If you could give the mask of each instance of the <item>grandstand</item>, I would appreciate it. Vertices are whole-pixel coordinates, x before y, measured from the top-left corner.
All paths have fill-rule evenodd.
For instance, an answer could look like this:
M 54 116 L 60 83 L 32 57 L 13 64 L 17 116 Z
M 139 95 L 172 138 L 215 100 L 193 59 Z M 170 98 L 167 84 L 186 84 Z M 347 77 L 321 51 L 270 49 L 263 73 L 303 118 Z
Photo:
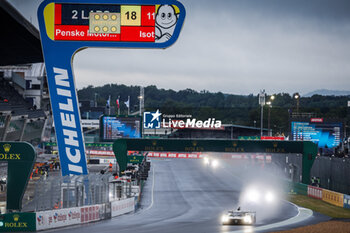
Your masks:
M 49 113 L 48 111 L 44 111 L 38 108 L 36 102 L 38 101 L 33 101 L 33 98 L 26 98 L 28 92 L 33 92 L 32 88 L 26 88 L 26 86 L 21 85 L 17 75 L 6 77 L 3 75 L 5 70 L 9 72 L 8 68 L 0 67 L 1 72 L 0 81 L 0 139 L 3 141 L 18 141 L 39 142 L 41 139 L 42 132 Z M 22 80 L 26 82 L 25 76 Z M 42 92 L 39 88 L 38 92 Z
M 0 48 L 1 52 L 0 59 L 0 141 L 27 141 L 36 147 L 38 154 L 40 154 L 40 149 L 37 145 L 43 140 L 49 140 L 51 136 L 52 120 L 50 112 L 50 104 L 43 62 L 43 58 L 38 30 L 27 20 L 10 4 L 5 0 L 0 0 L 0 19 L 2 31 L 0 41 Z M 7 183 L 7 163 L 0 163 L 0 213 L 5 212 L 5 206 Z M 34 188 L 34 181 L 30 180 L 25 196 L 25 200 L 30 200 L 31 193 Z
M 39 34 L 38 30 L 29 22 L 10 4 L 6 1 L 0 1 L 0 16 L 2 28 L 2 36 L 0 39 L 1 56 L 0 57 L 0 141 L 27 141 L 36 144 L 40 142 L 46 127 L 52 127 L 52 120 L 50 126 L 50 107 L 46 81 L 44 70 Z

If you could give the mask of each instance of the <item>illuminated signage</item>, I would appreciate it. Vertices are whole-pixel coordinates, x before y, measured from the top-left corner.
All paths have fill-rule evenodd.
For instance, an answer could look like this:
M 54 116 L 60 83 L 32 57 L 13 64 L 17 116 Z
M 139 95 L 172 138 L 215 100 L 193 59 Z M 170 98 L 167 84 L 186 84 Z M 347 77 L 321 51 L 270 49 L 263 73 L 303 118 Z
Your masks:
M 47 35 L 51 40 L 60 41 L 100 41 L 123 42 L 144 42 L 163 43 L 169 40 L 174 34 L 181 13 L 184 14 L 176 4 L 161 4 L 129 5 L 125 3 L 121 4 L 85 4 L 63 3 L 54 2 L 47 5 L 45 14 Z
M 141 119 L 138 117 L 123 117 L 107 116 L 103 116 L 102 118 L 101 116 L 100 129 L 101 141 L 112 141 L 121 138 L 141 138 Z
M 340 144 L 342 137 L 342 123 L 332 122 L 334 123 L 312 122 L 313 123 L 305 122 L 292 122 L 291 125 L 292 133 L 292 137 L 294 141 L 305 141 L 309 140 L 317 144 L 321 148 L 331 148 L 336 147 Z
M 312 118 L 311 117 L 310 122 L 316 123 L 314 122 L 319 123 L 323 123 L 323 118 Z

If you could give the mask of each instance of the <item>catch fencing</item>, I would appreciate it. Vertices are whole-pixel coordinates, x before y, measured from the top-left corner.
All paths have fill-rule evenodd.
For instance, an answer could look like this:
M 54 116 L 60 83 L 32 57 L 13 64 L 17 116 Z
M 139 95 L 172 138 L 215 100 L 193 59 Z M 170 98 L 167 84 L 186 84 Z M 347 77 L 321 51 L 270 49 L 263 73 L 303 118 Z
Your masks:
M 317 156 L 311 170 L 311 176 L 320 177 L 320 187 L 342 193 L 350 194 L 350 158 L 340 158 L 321 156 Z
M 340 158 L 321 156 L 317 156 L 312 167 L 311 172 L 311 177 L 320 177 L 320 187 L 326 189 L 346 194 L 350 194 L 350 158 Z M 276 165 L 285 172 L 286 176 L 292 181 L 298 183 L 302 181 L 302 154 L 272 154 L 272 163 Z
M 283 170 L 285 174 L 288 179 L 294 182 L 301 182 L 302 180 L 302 154 L 271 154 L 272 162 L 278 168 Z
M 34 195 L 31 201 L 27 202 L 23 207 L 23 211 L 41 211 L 66 208 L 77 207 L 90 205 L 103 204 L 116 200 L 124 199 L 130 197 L 140 190 L 135 191 L 135 187 L 138 187 L 136 181 L 132 182 L 120 181 L 113 181 L 113 176 L 107 173 L 103 174 L 97 173 L 99 174 L 94 174 L 75 176 L 50 176 L 46 178 L 43 176 L 36 182 L 35 186 Z

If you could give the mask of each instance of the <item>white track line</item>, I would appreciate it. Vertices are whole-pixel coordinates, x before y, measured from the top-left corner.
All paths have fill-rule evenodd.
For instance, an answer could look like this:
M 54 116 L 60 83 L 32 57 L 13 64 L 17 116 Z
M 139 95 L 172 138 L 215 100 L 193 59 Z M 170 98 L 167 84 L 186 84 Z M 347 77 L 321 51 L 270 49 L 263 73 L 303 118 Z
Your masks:
M 155 165 L 151 166 L 153 167 L 152 172 L 153 177 L 152 181 L 152 185 L 151 198 L 151 204 L 143 211 L 146 211 L 152 208 L 154 203 L 154 194 L 155 178 L 155 168 L 154 170 Z
M 267 225 L 257 227 L 251 226 L 245 228 L 244 230 L 232 231 L 230 232 L 239 233 L 245 233 L 263 231 L 270 230 L 270 229 L 282 227 L 298 223 L 303 221 L 307 219 L 313 215 L 313 211 L 312 210 L 300 207 L 299 207 L 295 205 L 298 209 L 298 214 L 295 216 L 289 219 L 279 222 Z

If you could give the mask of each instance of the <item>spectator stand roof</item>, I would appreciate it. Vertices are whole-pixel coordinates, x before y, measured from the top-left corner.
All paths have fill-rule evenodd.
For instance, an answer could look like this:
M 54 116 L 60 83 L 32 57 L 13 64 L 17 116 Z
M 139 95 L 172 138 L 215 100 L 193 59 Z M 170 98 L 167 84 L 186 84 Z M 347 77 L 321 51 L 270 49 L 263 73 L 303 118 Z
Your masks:
M 30 63 L 43 62 L 43 58 L 40 40 L 39 31 L 27 20 L 10 4 L 5 0 L 0 0 L 0 22 L 1 26 L 0 47 L 1 54 L 0 57 L 0 66 L 11 65 L 16 65 Z

